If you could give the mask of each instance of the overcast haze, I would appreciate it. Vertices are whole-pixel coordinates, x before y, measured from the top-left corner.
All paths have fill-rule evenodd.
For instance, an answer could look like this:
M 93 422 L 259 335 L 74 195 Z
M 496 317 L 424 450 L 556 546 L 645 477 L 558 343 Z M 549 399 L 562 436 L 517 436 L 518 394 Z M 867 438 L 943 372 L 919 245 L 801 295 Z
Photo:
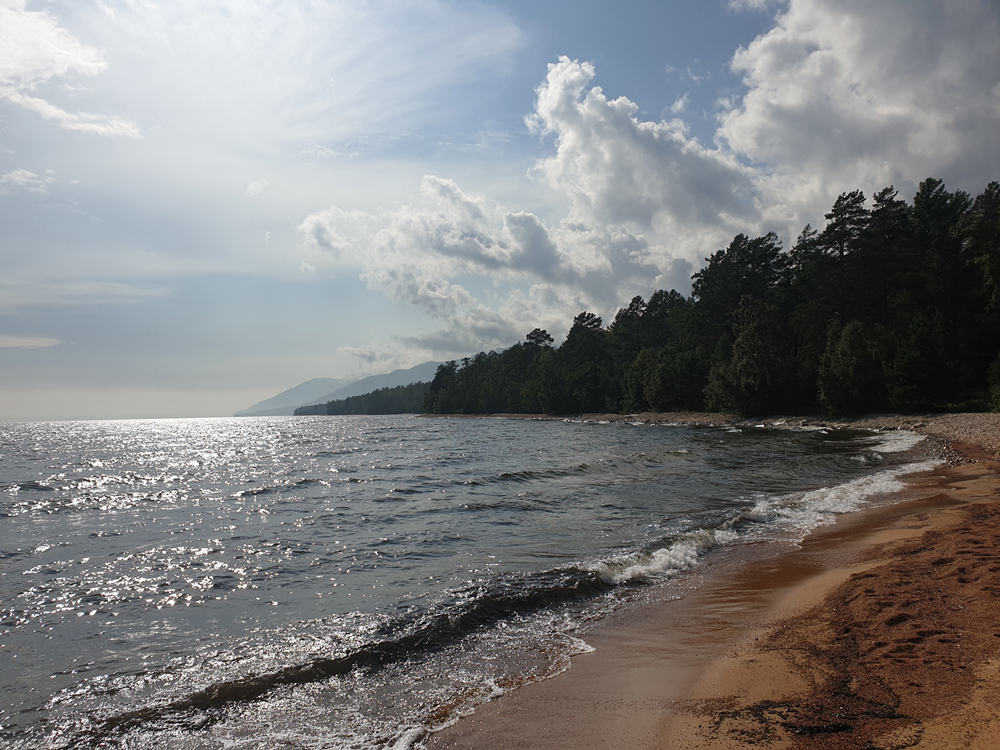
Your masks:
M 0 0 L 0 420 L 227 415 L 313 377 L 354 378 L 509 345 L 537 326 L 560 338 L 583 308 L 608 317 L 634 295 L 670 287 L 688 294 L 690 274 L 737 233 L 777 232 L 788 246 L 807 222 L 819 226 L 839 192 L 894 185 L 907 200 L 926 176 L 975 194 L 1000 176 L 1000 4 L 995 0 L 861 0 L 590 2 L 306 1 Z

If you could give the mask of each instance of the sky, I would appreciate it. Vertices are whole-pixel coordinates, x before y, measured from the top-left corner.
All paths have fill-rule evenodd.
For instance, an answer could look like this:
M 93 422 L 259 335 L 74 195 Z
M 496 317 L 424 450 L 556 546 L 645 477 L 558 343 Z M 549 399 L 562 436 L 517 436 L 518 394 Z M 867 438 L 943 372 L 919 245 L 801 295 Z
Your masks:
M 539 326 L 561 340 L 576 314 L 586 309 L 610 320 L 633 296 L 671 288 L 689 294 L 691 274 L 738 233 L 776 232 L 788 248 L 807 222 L 818 227 L 839 193 L 893 186 L 908 200 L 927 176 L 975 195 L 1000 175 L 1000 0 L 617 0 L 482 0 L 0 0 L 0 420 L 225 416 L 313 377 L 354 378 L 511 345 Z

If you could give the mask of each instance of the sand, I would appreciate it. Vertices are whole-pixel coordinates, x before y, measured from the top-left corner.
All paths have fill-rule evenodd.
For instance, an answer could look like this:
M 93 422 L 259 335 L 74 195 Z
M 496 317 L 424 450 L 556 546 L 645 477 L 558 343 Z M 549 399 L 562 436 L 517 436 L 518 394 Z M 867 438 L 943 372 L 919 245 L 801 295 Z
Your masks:
M 1000 467 L 1000 414 L 879 417 L 826 424 L 867 429 L 912 429 L 933 439 L 949 462 L 930 472 L 910 476 L 897 504 L 840 517 L 835 525 L 820 528 L 796 548 L 761 549 L 754 560 L 720 554 L 703 566 L 701 585 L 678 600 L 634 608 L 601 623 L 586 635 L 595 652 L 574 657 L 570 671 L 511 692 L 430 738 L 429 748 L 664 748 L 689 750 L 747 748 L 963 748 L 1000 749 Z M 725 424 L 740 423 L 725 415 L 629 415 L 628 420 Z M 810 421 L 786 416 L 767 423 L 797 424 Z

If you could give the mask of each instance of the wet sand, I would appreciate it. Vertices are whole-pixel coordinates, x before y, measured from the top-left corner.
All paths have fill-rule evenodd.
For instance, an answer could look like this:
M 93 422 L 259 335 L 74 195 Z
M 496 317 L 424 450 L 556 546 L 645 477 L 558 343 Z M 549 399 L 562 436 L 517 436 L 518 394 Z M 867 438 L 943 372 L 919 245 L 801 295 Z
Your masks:
M 1000 415 L 948 415 L 939 422 L 934 417 L 849 426 L 916 429 L 938 440 L 952 464 L 908 478 L 899 503 L 841 517 L 836 524 L 817 530 L 798 547 L 763 546 L 758 550 L 719 554 L 701 568 L 701 585 L 678 600 L 631 608 L 598 624 L 585 638 L 596 650 L 574 658 L 572 668 L 557 677 L 513 691 L 429 738 L 430 748 L 839 748 L 1000 748 L 1000 513 L 1000 466 L 993 456 L 1000 445 Z M 676 415 L 657 415 L 657 421 L 683 421 Z

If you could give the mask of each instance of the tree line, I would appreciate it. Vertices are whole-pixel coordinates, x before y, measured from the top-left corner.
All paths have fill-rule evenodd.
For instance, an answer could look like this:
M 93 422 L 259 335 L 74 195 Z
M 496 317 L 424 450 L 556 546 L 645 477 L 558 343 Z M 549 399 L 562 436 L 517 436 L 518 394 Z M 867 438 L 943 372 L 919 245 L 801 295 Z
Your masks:
M 422 413 L 424 400 L 431 384 L 424 382 L 418 382 L 408 385 L 382 388 L 368 393 L 319 404 L 300 407 L 294 410 L 294 415 L 376 415 L 418 413 Z
M 1000 183 L 991 182 L 976 199 L 962 191 L 949 192 L 941 180 L 927 179 L 909 204 L 891 186 L 876 193 L 870 201 L 858 190 L 839 195 L 821 231 L 806 225 L 789 252 L 773 233 L 754 238 L 739 234 L 694 274 L 690 298 L 673 291 L 657 291 L 647 300 L 635 296 L 606 327 L 595 313 L 580 312 L 559 348 L 545 331 L 534 329 L 521 344 L 440 365 L 422 406 L 429 413 L 550 413 L 724 410 L 746 415 L 824 412 L 842 414 L 1000 409 Z

